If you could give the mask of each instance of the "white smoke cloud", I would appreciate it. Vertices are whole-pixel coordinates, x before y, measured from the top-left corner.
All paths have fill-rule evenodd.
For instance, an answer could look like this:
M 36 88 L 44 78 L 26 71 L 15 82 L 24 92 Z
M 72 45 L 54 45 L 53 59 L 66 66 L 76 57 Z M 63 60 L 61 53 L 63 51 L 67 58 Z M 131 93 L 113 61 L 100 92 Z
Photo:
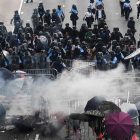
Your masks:
M 36 99 L 40 98 L 39 97 L 39 96 L 43 96 L 45 100 L 49 101 L 49 108 L 47 104 L 47 106 L 51 111 L 52 112 L 58 111 L 62 111 L 68 114 L 68 113 L 76 111 L 75 110 L 75 106 L 77 107 L 81 105 L 84 113 L 84 105 L 85 107 L 87 101 L 95 96 L 103 96 L 108 99 L 111 100 L 109 99 L 123 98 L 126 102 L 128 92 L 128 90 L 133 98 L 134 94 L 133 92 L 132 94 L 132 88 L 131 88 L 132 83 L 136 83 L 132 85 L 135 89 L 135 93 L 138 94 L 139 85 L 138 87 L 134 78 L 129 79 L 132 75 L 132 73 L 130 77 L 128 74 L 124 73 L 125 68 L 121 63 L 116 69 L 107 71 L 98 71 L 94 73 L 93 72 L 90 76 L 86 76 L 79 73 L 74 72 L 70 72 L 64 71 L 59 78 L 53 81 L 52 81 L 47 78 L 43 77 L 35 78 L 34 81 L 30 87 L 31 82 L 30 85 L 28 82 L 28 89 L 31 91 L 27 94 L 29 94 Z M 39 103 L 38 105 L 34 99 L 31 105 L 33 109 L 39 108 Z M 76 102 L 73 106 L 73 110 L 70 106 L 70 101 L 72 100 L 76 100 Z M 24 109 L 22 109 L 25 113 L 27 109 L 28 111 L 28 106 L 23 105 Z M 21 101 L 22 103 L 22 98 Z M 15 109 L 14 112 L 15 114 Z

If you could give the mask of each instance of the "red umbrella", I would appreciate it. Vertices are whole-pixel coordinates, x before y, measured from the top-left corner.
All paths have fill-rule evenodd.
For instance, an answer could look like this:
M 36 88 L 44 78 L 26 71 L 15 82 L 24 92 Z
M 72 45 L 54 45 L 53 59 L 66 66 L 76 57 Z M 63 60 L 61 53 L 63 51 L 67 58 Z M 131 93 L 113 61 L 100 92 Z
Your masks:
M 134 128 L 134 124 L 132 119 L 130 115 L 123 112 L 115 112 L 117 113 L 109 114 L 107 117 L 105 122 L 105 126 L 107 133 L 109 136 L 118 140 L 123 140 L 121 139 L 127 138 L 131 135 L 132 131 Z

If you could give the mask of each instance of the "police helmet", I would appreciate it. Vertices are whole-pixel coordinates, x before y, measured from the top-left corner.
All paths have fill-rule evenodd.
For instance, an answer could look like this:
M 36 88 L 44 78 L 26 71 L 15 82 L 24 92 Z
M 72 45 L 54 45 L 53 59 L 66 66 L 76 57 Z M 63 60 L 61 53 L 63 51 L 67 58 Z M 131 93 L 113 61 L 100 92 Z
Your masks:
M 60 32 L 58 32 L 58 36 L 59 38 L 63 38 L 63 34 Z
M 94 3 L 94 0 L 90 0 L 90 3 Z
M 101 52 L 97 52 L 96 57 L 97 59 L 101 59 L 103 55 L 103 53 Z
M 88 28 L 88 31 L 92 31 L 92 29 L 90 28 Z
M 118 32 L 119 30 L 119 28 L 118 27 L 114 27 L 113 30 L 114 32 Z
M 38 11 L 38 9 L 36 7 L 34 10 L 34 13 L 37 13 Z
M 131 29 L 129 27 L 127 30 L 128 35 L 130 32 L 131 34 Z
M 18 14 L 18 10 L 17 11 L 16 9 L 15 14 Z
M 54 33 L 53 36 L 53 37 L 58 38 L 58 33 Z
M 116 46 L 116 52 L 120 52 L 121 51 L 121 47 L 120 46 Z
M 104 29 L 102 28 L 100 28 L 100 31 L 104 31 Z
M 87 44 L 86 41 L 82 41 L 82 45 L 86 45 Z
M 82 27 L 86 27 L 86 24 L 84 23 L 83 22 Z
M 30 23 L 26 23 L 26 27 L 30 27 Z
M 58 5 L 58 9 L 61 9 L 61 5 Z
M 49 32 L 45 32 L 45 36 L 48 37 L 50 37 L 50 33 Z
M 48 9 L 47 8 L 46 13 L 50 13 L 50 10 Z
M 55 41 L 53 41 L 51 45 L 52 46 L 58 46 L 57 42 Z
M 4 25 L 4 22 L 0 22 L 0 25 Z
M 76 4 L 74 4 L 73 3 L 72 8 L 76 9 Z
M 39 3 L 40 5 L 44 3 L 42 2 L 41 0 Z
M 103 41 L 102 40 L 101 38 L 97 38 L 98 43 L 99 41 Z
M 41 50 L 41 53 L 45 53 L 46 52 L 43 48 L 43 50 Z
M 69 27 L 69 23 L 66 23 L 65 26 L 68 27 Z
M 107 46 L 103 46 L 102 49 L 102 51 L 106 51 L 107 50 Z
M 52 9 L 53 12 L 56 12 L 56 9 Z
M 133 20 L 135 18 L 131 17 L 130 16 L 130 20 Z
M 113 57 L 116 55 L 114 51 L 111 51 L 109 52 L 112 58 Z
M 75 26 L 73 26 L 73 30 L 76 30 L 78 28 Z
M 108 26 L 106 25 L 105 24 L 104 29 L 108 29 Z
M 44 26 L 45 28 L 49 26 L 48 25 L 47 23 L 44 23 Z
M 23 29 L 22 31 L 22 28 L 19 28 L 18 31 L 20 33 L 22 33 Z

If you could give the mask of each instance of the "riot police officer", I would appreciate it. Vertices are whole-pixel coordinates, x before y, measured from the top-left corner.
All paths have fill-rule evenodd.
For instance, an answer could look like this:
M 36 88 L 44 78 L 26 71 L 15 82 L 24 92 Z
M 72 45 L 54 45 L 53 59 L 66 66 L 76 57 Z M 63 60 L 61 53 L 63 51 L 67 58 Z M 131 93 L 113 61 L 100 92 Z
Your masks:
M 40 20 L 43 22 L 43 18 L 42 17 L 45 12 L 43 4 L 42 0 L 41 2 L 40 0 L 38 8 L 39 16 L 40 16 L 39 19 Z
M 9 60 L 9 68 L 11 71 L 18 70 L 20 67 L 21 62 L 22 63 L 20 58 L 19 57 L 16 53 L 17 52 L 12 52 L 11 56 Z
M 125 17 L 126 21 L 128 20 L 130 13 L 132 10 L 131 5 L 129 0 L 126 0 L 123 6 L 124 12 L 125 13 Z
M 31 16 L 32 23 L 33 27 L 33 31 L 35 31 L 36 28 L 39 23 L 39 17 L 40 17 L 38 13 L 37 9 L 34 9 L 34 10 Z
M 21 23 L 21 19 L 19 14 L 17 10 L 16 9 L 15 14 L 11 20 L 11 25 L 13 20 L 14 20 L 14 26 L 17 22 Z
M 76 5 L 74 4 L 73 4 L 70 12 L 70 14 L 71 12 L 70 19 L 72 22 L 73 26 L 76 26 L 77 25 L 78 15 L 78 10 Z
M 103 55 L 102 52 L 98 52 L 96 55 L 95 65 L 96 69 L 103 71 L 101 70 L 107 70 L 108 68 L 108 63 L 106 59 L 104 57 L 103 59 Z
M 118 61 L 116 55 L 114 51 L 110 51 L 111 58 L 110 59 L 110 68 L 112 69 L 117 67 L 117 63 Z
M 58 4 L 58 7 L 56 11 L 58 15 L 62 22 L 64 21 L 65 16 L 63 11 L 60 4 L 59 6 Z
M 121 14 L 122 18 L 124 15 L 124 11 L 123 6 L 125 2 L 125 0 L 119 0 L 119 4 L 121 8 Z
M 44 23 L 47 23 L 48 26 L 50 26 L 51 20 L 51 16 L 49 8 L 48 11 L 47 9 L 44 15 L 43 14 Z

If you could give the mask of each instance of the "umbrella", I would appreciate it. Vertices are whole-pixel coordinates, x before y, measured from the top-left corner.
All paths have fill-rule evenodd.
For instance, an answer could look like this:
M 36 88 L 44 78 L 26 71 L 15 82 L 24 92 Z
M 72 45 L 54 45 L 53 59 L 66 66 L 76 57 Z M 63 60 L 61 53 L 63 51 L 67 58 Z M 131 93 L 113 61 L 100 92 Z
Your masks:
M 101 96 L 96 96 L 94 97 L 88 101 L 86 107 L 85 106 L 85 111 L 96 110 L 97 110 L 100 105 L 102 101 L 106 101 L 107 100 L 103 97 Z
M 138 49 L 129 55 L 124 58 L 125 60 L 130 59 L 138 55 L 139 53 L 140 55 L 140 48 Z
M 130 114 L 131 118 L 132 118 L 134 123 L 136 124 L 134 125 L 139 125 L 138 115 L 139 117 L 139 115 L 135 104 L 124 103 L 120 105 L 121 110 L 126 113 L 129 114 Z
M 21 120 L 19 120 L 13 119 L 12 122 L 12 124 L 20 130 L 23 131 L 29 131 L 33 130 L 33 127 L 27 123 Z
M 73 119 L 73 120 L 86 121 L 88 122 L 90 120 L 94 120 L 95 118 L 95 116 L 87 115 L 83 113 L 82 114 L 78 113 L 73 113 L 71 114 L 70 114 L 69 118 Z
M 134 128 L 134 124 L 132 120 L 130 115 L 123 112 L 116 112 L 112 114 L 110 114 L 106 117 L 105 126 L 107 133 L 109 136 L 118 140 L 121 140 L 125 138 L 128 138 L 131 134 Z
M 108 115 L 108 114 L 121 111 L 121 110 L 117 105 L 110 101 L 103 101 L 100 105 L 99 110 L 106 115 Z
M 92 111 L 87 111 L 83 114 L 86 114 L 92 116 L 101 117 L 105 117 L 105 114 L 101 112 L 98 110 L 90 110 Z
M 16 78 L 18 79 L 13 80 L 6 85 L 5 85 L 0 89 L 3 90 L 3 95 L 4 93 L 7 97 L 11 97 L 18 93 L 22 88 L 24 83 L 24 79 L 20 78 Z
M 8 61 L 10 59 L 10 55 L 8 51 L 3 50 L 2 52 L 3 54 L 6 58 Z
M 13 80 L 14 78 L 14 74 L 13 76 L 12 72 L 5 68 L 0 68 L 0 78 L 3 78 L 5 80 Z
M 6 114 L 6 111 L 2 104 L 0 102 L 0 119 L 1 119 L 5 118 Z

